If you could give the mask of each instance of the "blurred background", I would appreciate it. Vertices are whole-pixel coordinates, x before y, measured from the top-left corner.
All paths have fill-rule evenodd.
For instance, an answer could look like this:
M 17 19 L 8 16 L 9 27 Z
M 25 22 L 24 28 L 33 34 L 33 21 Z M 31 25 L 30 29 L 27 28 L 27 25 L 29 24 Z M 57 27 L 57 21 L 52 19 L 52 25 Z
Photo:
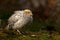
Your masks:
M 41 30 L 45 30 L 49 32 L 54 31 L 60 32 L 60 0 L 0 0 L 0 28 L 5 28 L 6 27 L 8 18 L 12 15 L 14 11 L 19 10 L 30 9 L 32 11 L 34 20 L 33 21 L 31 25 L 29 27 L 31 28 L 26 29 L 32 32 L 40 32 Z

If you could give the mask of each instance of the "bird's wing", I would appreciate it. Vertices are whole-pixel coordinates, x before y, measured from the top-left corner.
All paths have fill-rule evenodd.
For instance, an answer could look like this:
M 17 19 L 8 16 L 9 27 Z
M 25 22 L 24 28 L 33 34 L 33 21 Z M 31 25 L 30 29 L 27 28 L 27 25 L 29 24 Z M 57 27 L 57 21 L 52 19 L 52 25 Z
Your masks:
M 23 12 L 21 11 L 15 11 L 13 15 L 8 19 L 8 27 L 7 25 L 8 28 L 14 26 L 14 25 L 18 20 L 22 19 L 23 15 Z
M 25 23 L 23 19 L 18 20 L 15 24 L 14 22 L 13 30 L 14 29 L 22 28 L 23 27 Z
M 15 23 L 16 22 L 23 17 L 23 12 L 21 11 L 15 11 L 14 13 L 8 20 L 9 23 Z

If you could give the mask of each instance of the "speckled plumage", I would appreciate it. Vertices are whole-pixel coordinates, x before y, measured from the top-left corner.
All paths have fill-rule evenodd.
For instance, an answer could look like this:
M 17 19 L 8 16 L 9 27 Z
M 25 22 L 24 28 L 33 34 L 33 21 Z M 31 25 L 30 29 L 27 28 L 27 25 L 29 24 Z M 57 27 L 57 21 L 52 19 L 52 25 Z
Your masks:
M 9 30 L 11 28 L 14 30 L 18 30 L 26 25 L 29 25 L 26 23 L 30 23 L 31 22 L 33 18 L 32 17 L 32 12 L 29 10 L 24 10 L 20 11 L 14 11 L 14 13 L 8 20 L 8 26 L 5 28 Z

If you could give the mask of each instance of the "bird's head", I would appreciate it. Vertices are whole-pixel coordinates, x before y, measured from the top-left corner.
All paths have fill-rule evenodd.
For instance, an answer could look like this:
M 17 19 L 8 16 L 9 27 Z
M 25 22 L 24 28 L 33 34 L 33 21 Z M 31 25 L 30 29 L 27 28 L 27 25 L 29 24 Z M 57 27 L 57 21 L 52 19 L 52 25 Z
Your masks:
M 28 19 L 30 19 L 31 22 L 33 19 L 33 15 L 31 10 L 27 9 L 26 10 L 25 8 L 24 13 Z
M 24 9 L 24 14 L 28 16 L 33 16 L 32 12 L 30 11 L 32 10 L 27 9 L 25 11 Z

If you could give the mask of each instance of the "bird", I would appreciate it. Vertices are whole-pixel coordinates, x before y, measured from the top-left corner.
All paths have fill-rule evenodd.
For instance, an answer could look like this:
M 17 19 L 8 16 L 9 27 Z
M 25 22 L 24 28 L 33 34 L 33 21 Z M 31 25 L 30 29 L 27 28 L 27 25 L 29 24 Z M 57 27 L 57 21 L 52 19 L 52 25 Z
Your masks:
M 8 20 L 8 24 L 6 28 L 6 30 L 12 29 L 10 30 L 15 30 L 20 34 L 21 34 L 20 29 L 21 29 L 26 25 L 27 25 L 33 21 L 33 15 L 31 10 L 27 9 L 23 10 L 18 10 L 13 12 L 15 13 L 11 15 Z

